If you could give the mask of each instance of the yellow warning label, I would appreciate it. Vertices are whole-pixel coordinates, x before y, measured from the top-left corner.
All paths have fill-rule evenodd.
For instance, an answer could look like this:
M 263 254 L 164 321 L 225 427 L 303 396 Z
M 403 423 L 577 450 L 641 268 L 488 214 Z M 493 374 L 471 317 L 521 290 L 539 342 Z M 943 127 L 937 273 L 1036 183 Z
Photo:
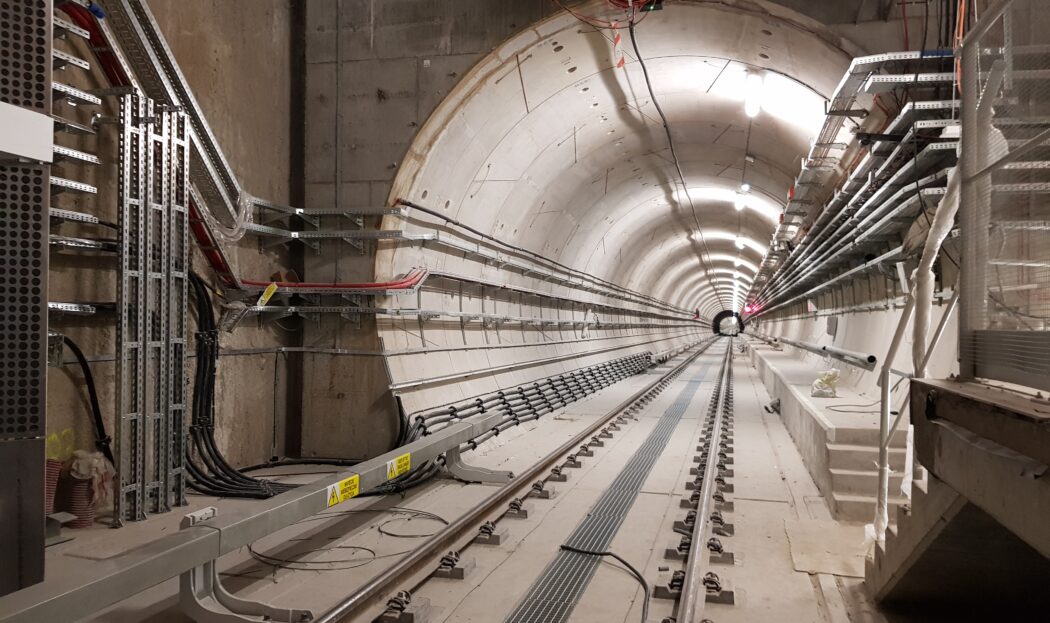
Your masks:
M 360 477 L 357 473 L 351 476 L 327 487 L 327 505 L 329 508 L 346 501 L 358 495 L 360 491 Z
M 411 468 L 411 453 L 405 453 L 387 462 L 387 478 L 389 480 L 408 472 Z
M 272 297 L 276 292 L 278 288 L 277 282 L 271 282 L 265 289 L 261 294 L 257 301 L 257 306 L 265 306 Z

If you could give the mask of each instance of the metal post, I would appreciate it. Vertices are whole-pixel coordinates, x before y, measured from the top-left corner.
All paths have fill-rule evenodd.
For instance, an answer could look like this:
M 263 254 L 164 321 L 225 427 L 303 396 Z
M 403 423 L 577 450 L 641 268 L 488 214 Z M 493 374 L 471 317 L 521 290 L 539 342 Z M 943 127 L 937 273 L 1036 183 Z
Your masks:
M 940 321 L 936 329 L 922 361 L 922 369 L 925 370 L 929 363 L 935 350 L 943 335 L 952 314 L 957 306 L 959 299 L 959 293 L 957 285 L 955 291 L 949 301 Z M 881 441 L 882 445 L 888 448 L 890 444 L 890 440 L 897 429 L 909 405 L 909 401 L 906 399 L 903 405 L 898 411 L 897 416 L 888 431 L 888 433 Z
M 878 461 L 878 483 L 874 524 L 876 540 L 881 544 L 885 542 L 885 534 L 888 524 L 889 456 L 889 449 L 886 441 L 889 435 L 892 395 L 890 381 L 892 363 L 903 339 L 904 334 L 914 310 L 915 301 L 913 295 L 908 295 L 906 305 L 903 311 L 880 371 L 880 443 Z

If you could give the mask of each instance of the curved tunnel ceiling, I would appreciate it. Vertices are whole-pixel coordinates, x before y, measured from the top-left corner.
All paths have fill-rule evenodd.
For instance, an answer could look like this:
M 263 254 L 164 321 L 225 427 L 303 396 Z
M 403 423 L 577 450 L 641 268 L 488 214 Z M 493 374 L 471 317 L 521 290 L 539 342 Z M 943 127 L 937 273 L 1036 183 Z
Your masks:
M 650 74 L 653 91 L 669 122 L 689 195 L 682 191 L 663 127 L 625 30 L 621 47 L 614 46 L 610 31 L 598 31 L 566 14 L 557 15 L 517 34 L 475 67 L 424 126 L 400 170 L 391 195 L 416 200 L 500 238 L 684 308 L 699 309 L 709 315 L 740 301 L 770 244 L 788 190 L 822 117 L 824 100 L 850 60 L 817 23 L 761 1 L 747 4 L 751 10 L 704 2 L 679 2 L 646 16 L 636 29 L 637 42 Z M 748 73 L 762 75 L 761 110 L 753 119 L 745 113 Z M 402 270 L 410 260 L 396 250 L 380 253 L 377 269 Z M 583 12 L 601 13 L 607 5 L 603 0 L 584 5 Z M 739 272 L 740 295 L 734 298 L 734 277 Z M 614 67 L 621 53 L 626 66 Z

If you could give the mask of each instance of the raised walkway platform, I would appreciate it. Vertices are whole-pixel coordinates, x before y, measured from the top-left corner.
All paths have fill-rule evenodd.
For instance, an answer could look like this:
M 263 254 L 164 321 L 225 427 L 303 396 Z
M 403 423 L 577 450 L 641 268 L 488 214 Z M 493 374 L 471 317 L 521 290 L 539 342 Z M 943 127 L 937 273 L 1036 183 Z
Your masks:
M 836 362 L 827 366 L 816 356 L 801 358 L 797 349 L 786 345 L 780 351 L 753 338 L 749 342 L 751 359 L 768 393 L 779 400 L 781 418 L 795 443 L 811 476 L 828 502 L 834 517 L 839 520 L 869 522 L 874 518 L 879 433 L 878 396 L 857 394 L 851 387 L 839 385 L 837 398 L 811 398 L 811 385 L 823 369 L 846 365 Z M 900 492 L 906 457 L 906 430 L 902 427 L 894 436 L 890 452 L 891 476 L 890 488 L 892 505 L 900 505 L 907 502 Z

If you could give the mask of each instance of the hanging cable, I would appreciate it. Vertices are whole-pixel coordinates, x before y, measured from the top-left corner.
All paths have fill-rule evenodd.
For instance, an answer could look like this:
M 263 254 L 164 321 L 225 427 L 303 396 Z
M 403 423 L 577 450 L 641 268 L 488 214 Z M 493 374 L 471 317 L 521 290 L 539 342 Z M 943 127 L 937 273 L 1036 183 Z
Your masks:
M 647 66 L 640 51 L 635 34 L 635 21 L 632 17 L 629 23 L 629 32 L 632 46 L 642 71 L 649 95 L 661 119 L 668 143 L 671 156 L 682 187 L 682 192 L 689 204 L 691 212 L 701 244 L 704 249 L 700 256 L 701 264 L 708 281 L 716 295 L 722 310 L 727 309 L 722 291 L 710 274 L 709 263 L 704 257 L 705 252 L 709 257 L 710 252 L 703 234 L 694 203 L 688 191 L 688 186 L 681 165 L 667 118 L 655 95 L 649 75 Z
M 111 464 L 115 464 L 111 448 L 112 439 L 107 433 L 102 415 L 95 382 L 88 361 L 79 346 L 68 336 L 63 336 L 63 341 L 65 345 L 73 354 L 77 360 L 82 371 L 89 398 L 89 402 L 92 413 L 95 432 L 95 446 Z
M 556 5 L 580 21 L 599 29 L 619 30 L 626 27 L 619 21 L 605 19 L 583 14 L 567 6 L 560 0 L 552 0 Z M 656 4 L 656 0 L 639 0 L 635 3 L 631 0 L 608 0 L 614 8 L 622 9 L 626 12 L 625 21 L 629 21 L 640 8 L 645 14 L 636 21 L 640 23 L 648 12 L 643 7 Z
M 215 438 L 214 401 L 215 397 L 216 365 L 218 357 L 218 336 L 208 288 L 200 275 L 190 272 L 191 291 L 196 304 L 197 330 L 197 363 L 193 390 L 189 441 L 186 445 L 186 462 L 190 486 L 201 493 L 225 497 L 264 499 L 290 489 L 291 485 L 262 480 L 245 475 L 230 465 L 218 447 Z

